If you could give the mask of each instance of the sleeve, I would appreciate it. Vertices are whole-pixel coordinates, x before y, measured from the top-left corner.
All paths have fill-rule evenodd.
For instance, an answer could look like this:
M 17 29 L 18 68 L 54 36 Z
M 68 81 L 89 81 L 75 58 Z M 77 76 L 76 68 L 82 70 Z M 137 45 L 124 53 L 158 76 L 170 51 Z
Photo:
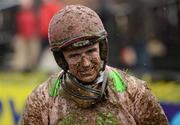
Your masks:
M 48 124 L 48 105 L 46 95 L 45 93 L 47 92 L 42 88 L 44 87 L 38 87 L 40 88 L 35 89 L 27 99 L 24 110 L 22 115 L 21 124 L 22 125 L 44 125 Z
M 168 125 L 168 121 L 162 108 L 156 98 L 152 95 L 150 90 L 147 86 L 146 84 L 142 84 L 144 85 L 140 85 L 140 88 L 139 86 L 135 95 L 134 106 L 135 110 L 134 108 L 135 119 L 138 124 L 139 125 Z

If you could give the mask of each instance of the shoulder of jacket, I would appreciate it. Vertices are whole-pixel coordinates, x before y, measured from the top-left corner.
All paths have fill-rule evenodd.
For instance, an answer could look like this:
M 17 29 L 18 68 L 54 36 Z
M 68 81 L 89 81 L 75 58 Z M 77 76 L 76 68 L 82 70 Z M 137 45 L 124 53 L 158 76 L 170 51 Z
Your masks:
M 39 85 L 35 88 L 34 88 L 32 92 L 28 97 L 29 98 L 45 98 L 45 99 L 49 98 L 49 91 L 51 87 L 52 87 L 54 82 L 61 74 L 61 72 L 53 74 L 47 79 L 47 80 Z
M 140 88 L 142 92 L 143 90 L 148 89 L 149 89 L 147 86 L 146 82 L 130 74 L 126 71 L 120 70 L 120 69 L 109 66 L 106 66 L 106 70 L 107 68 L 108 72 L 114 70 L 115 70 L 119 73 L 124 84 L 126 88 L 126 91 L 130 92 L 128 93 L 133 93 L 139 90 Z
M 135 95 L 137 93 L 142 93 L 146 91 L 148 89 L 149 89 L 147 85 L 147 82 L 138 78 L 137 77 L 130 74 L 126 72 L 122 71 L 122 77 L 127 87 L 128 94 L 129 93 Z

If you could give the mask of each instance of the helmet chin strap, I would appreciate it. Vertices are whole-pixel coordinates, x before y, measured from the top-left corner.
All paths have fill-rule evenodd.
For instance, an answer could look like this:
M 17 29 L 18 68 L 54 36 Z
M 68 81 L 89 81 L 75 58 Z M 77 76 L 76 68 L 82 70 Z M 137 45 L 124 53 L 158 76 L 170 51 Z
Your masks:
M 98 102 L 103 100 L 104 98 L 105 91 L 107 84 L 107 73 L 105 71 L 101 71 L 98 76 L 92 83 L 88 85 L 83 83 L 80 81 L 74 76 L 68 72 L 65 72 L 62 79 L 62 87 L 66 94 L 72 99 L 80 105 L 82 105 L 84 107 L 88 107 Z M 94 87 L 95 86 L 97 87 Z

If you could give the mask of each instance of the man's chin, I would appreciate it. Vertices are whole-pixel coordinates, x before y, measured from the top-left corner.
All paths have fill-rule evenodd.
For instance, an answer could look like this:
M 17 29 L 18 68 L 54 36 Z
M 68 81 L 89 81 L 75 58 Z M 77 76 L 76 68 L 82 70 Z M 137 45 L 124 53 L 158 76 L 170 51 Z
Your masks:
M 87 77 L 82 77 L 79 79 L 82 83 L 87 84 L 92 84 L 92 83 L 95 79 L 96 77 L 89 76 Z

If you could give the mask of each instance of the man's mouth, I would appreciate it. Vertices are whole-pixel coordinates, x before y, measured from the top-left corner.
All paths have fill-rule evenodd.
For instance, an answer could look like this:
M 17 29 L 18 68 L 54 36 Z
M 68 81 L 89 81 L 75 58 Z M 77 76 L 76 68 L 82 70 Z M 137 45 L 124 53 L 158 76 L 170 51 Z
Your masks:
M 88 69 L 80 71 L 80 74 L 85 75 L 92 75 L 94 71 L 94 68 L 89 68 L 91 69 Z

